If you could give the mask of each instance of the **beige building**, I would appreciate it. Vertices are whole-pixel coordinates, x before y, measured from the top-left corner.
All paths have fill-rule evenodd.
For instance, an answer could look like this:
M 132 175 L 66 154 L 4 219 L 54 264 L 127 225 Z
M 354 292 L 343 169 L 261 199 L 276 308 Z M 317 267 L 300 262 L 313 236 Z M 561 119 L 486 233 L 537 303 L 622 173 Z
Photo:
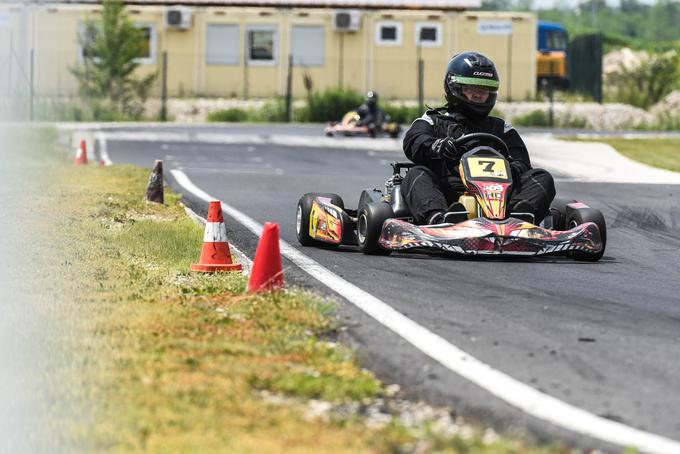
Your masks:
M 375 88 L 384 99 L 416 99 L 418 95 L 418 58 L 423 60 L 424 96 L 428 100 L 442 97 L 443 70 L 453 54 L 465 50 L 478 50 L 493 59 L 501 75 L 500 99 L 527 99 L 535 93 L 536 17 L 529 13 L 467 11 L 479 6 L 480 0 L 300 0 L 296 1 L 258 0 L 186 0 L 179 4 L 148 0 L 127 1 L 127 11 L 131 20 L 145 31 L 147 42 L 140 54 L 141 72 L 161 71 L 163 56 L 167 55 L 167 84 L 169 96 L 199 96 L 259 98 L 285 95 L 290 55 L 292 59 L 293 96 L 304 97 L 303 74 L 310 76 L 315 90 L 338 86 L 350 87 L 362 92 Z M 84 20 L 98 18 L 99 2 L 24 2 L 0 5 L 0 65 L 0 92 L 26 92 L 31 85 L 31 54 L 33 63 L 33 88 L 38 96 L 74 96 L 78 87 L 68 69 L 83 59 L 77 36 L 82 32 Z M 154 94 L 160 95 L 160 76 Z

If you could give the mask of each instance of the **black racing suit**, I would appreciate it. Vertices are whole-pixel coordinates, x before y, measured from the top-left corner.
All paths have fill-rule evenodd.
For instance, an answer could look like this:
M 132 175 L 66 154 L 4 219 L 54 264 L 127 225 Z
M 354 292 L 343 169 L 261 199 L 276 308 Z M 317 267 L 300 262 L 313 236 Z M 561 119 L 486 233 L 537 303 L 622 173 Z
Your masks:
M 464 190 L 457 168 L 458 164 L 442 157 L 432 147 L 436 139 L 448 137 L 457 138 L 463 135 L 478 132 L 490 133 L 502 139 L 509 147 L 509 161 L 514 177 L 519 175 L 519 181 L 513 177 L 513 190 L 509 202 L 510 209 L 520 201 L 528 202 L 537 224 L 548 214 L 549 207 L 555 195 L 554 180 L 546 170 L 532 168 L 526 147 L 516 130 L 502 119 L 488 116 L 477 122 L 470 121 L 462 114 L 455 112 L 445 112 L 438 110 L 428 110 L 422 117 L 415 120 L 405 135 L 403 142 L 403 149 L 406 156 L 417 165 L 410 169 L 404 178 L 401 188 L 406 204 L 418 223 L 426 223 L 434 213 L 447 211 L 447 207 L 456 202 Z
M 381 132 L 385 116 L 383 111 L 375 104 L 364 103 L 358 108 L 357 112 L 360 117 L 359 125 L 368 127 L 374 135 Z

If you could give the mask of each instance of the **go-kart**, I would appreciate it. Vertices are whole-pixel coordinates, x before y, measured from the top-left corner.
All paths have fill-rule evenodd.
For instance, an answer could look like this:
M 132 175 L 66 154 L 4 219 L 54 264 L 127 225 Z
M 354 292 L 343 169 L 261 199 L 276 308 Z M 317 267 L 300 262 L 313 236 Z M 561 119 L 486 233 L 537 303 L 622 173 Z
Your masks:
M 357 210 L 346 209 L 340 195 L 327 193 L 306 193 L 298 201 L 296 219 L 296 231 L 299 242 L 305 246 L 324 246 L 355 245 L 365 254 L 384 255 L 397 251 L 416 250 L 466 256 L 524 256 L 565 255 L 580 261 L 597 261 L 603 256 L 606 244 L 606 224 L 601 212 L 573 199 L 557 198 L 551 204 L 549 215 L 535 226 L 532 213 L 508 213 L 508 202 L 512 189 L 512 177 L 507 159 L 508 149 L 502 139 L 487 133 L 476 133 L 463 136 L 456 140 L 456 146 L 467 151 L 462 156 L 458 169 L 465 191 L 458 201 L 465 207 L 465 219 L 460 222 L 431 225 L 417 225 L 405 204 L 400 188 L 403 178 L 402 171 L 407 171 L 415 164 L 402 162 L 392 162 L 393 175 L 387 179 L 384 190 L 366 189 L 362 191 Z
M 351 136 L 355 136 L 376 137 L 382 135 L 387 135 L 390 137 L 395 138 L 399 136 L 401 129 L 398 123 L 391 121 L 390 117 L 386 115 L 382 124 L 372 127 L 360 124 L 360 115 L 355 111 L 350 111 L 345 114 L 340 122 L 332 122 L 327 125 L 324 130 L 325 135 L 331 137 L 336 135 Z

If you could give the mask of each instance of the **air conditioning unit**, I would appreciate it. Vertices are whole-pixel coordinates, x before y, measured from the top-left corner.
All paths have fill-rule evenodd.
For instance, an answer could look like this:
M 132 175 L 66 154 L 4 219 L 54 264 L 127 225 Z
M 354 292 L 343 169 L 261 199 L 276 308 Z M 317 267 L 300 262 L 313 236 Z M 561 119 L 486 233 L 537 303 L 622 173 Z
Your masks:
M 166 9 L 165 14 L 165 24 L 167 29 L 189 29 L 192 25 L 192 11 L 190 8 L 182 6 L 171 6 Z
M 337 10 L 333 12 L 333 30 L 337 32 L 356 32 L 359 30 L 360 22 L 360 10 Z

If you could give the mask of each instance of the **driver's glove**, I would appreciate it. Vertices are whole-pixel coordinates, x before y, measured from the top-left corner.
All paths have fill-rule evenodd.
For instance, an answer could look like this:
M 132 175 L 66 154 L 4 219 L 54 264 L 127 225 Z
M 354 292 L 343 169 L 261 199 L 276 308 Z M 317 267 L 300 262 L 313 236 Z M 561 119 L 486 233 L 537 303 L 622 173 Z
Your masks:
M 459 160 L 463 152 L 457 148 L 453 139 L 449 137 L 445 137 L 447 138 L 438 139 L 434 141 L 431 147 L 436 157 L 448 159 L 454 161 Z

